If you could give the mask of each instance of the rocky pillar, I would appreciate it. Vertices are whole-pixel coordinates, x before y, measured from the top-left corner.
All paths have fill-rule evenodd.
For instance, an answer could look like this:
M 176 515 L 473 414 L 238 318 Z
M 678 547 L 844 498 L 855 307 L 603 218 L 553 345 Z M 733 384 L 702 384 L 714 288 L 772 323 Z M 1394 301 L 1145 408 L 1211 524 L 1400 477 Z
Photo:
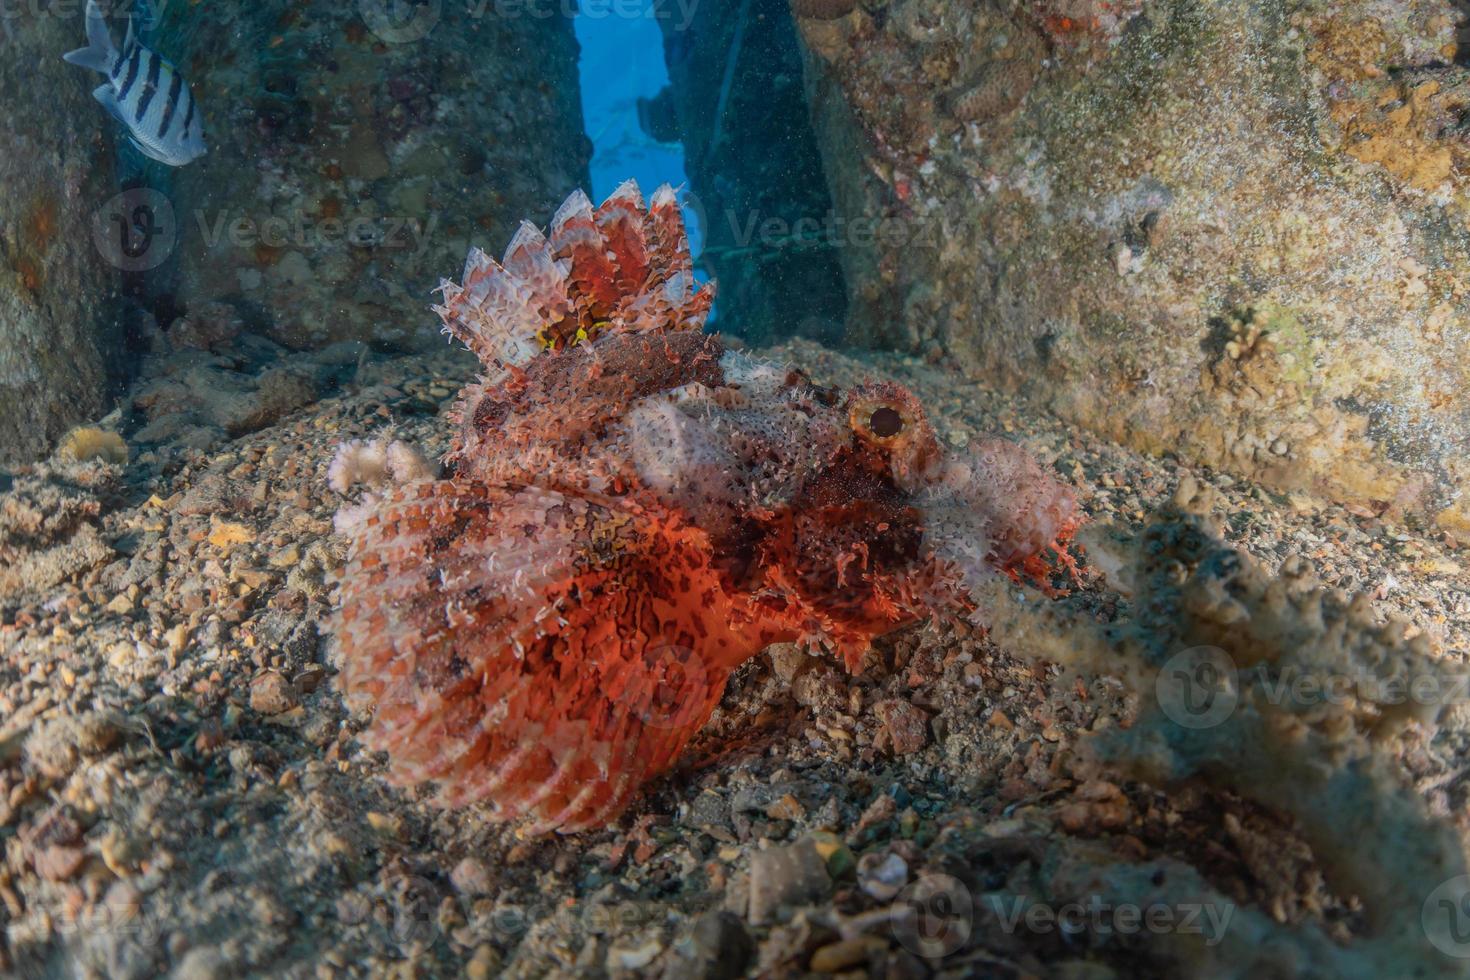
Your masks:
M 786 0 L 723 0 L 718 3 L 658 4 L 671 86 L 643 111 L 649 128 L 662 138 L 679 140 L 685 148 L 692 202 L 705 229 L 703 264 L 718 283 L 718 327 L 757 344 L 798 335 L 831 341 L 841 340 L 846 302 L 837 247 L 845 231 L 836 224 L 803 92 L 801 53 Z
M 121 277 L 94 243 L 94 228 L 115 192 L 108 119 L 89 93 L 101 78 L 60 60 L 62 52 L 84 44 L 80 8 L 72 5 L 6 4 L 0 11 L 0 120 L 0 266 L 0 467 L 43 456 L 70 426 L 104 414 L 121 339 L 115 300 Z
M 496 249 L 509 240 L 520 220 L 549 214 L 574 187 L 587 185 L 588 144 L 583 131 L 576 66 L 578 50 L 566 4 L 496 1 L 468 4 L 435 0 L 414 4 L 374 0 L 340 4 L 266 0 L 253 4 L 170 5 L 159 33 L 159 46 L 177 49 L 205 113 L 210 152 L 175 175 L 173 195 L 179 218 L 177 299 L 183 313 L 220 301 L 234 305 L 248 324 L 290 347 L 311 348 L 342 340 L 361 340 L 392 350 L 444 343 L 430 305 L 440 277 L 457 275 L 470 243 Z
M 922 353 L 1122 443 L 1219 467 L 1287 490 L 1306 489 L 1377 512 L 1422 516 L 1470 532 L 1470 322 L 1470 148 L 1463 123 L 1470 110 L 1470 76 L 1457 60 L 1455 3 L 1298 3 L 1275 0 L 1037 0 L 792 0 L 806 53 L 808 90 L 834 198 L 846 215 L 887 221 L 891 233 L 845 245 L 851 333 L 858 340 Z

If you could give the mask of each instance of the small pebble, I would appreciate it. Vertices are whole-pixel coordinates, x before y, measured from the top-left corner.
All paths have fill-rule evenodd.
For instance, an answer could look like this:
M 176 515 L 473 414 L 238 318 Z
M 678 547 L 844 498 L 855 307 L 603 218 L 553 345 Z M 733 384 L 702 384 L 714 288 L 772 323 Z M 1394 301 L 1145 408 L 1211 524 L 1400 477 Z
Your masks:
M 818 949 L 813 953 L 809 966 L 810 971 L 819 974 L 830 974 L 855 967 L 867 962 L 871 958 L 887 950 L 889 944 L 886 940 L 873 936 L 866 936 L 829 944 Z
M 896 896 L 908 882 L 908 863 L 896 853 L 869 853 L 860 858 L 857 865 L 857 876 L 860 888 L 878 901 L 887 902 Z
M 254 678 L 250 687 L 250 705 L 256 711 L 265 715 L 276 715 L 289 710 L 296 705 L 296 694 L 289 680 L 276 671 L 268 671 Z
M 831 889 L 831 881 L 824 861 L 811 838 L 805 838 L 792 845 L 761 850 L 751 855 L 749 878 L 750 883 L 749 918 L 753 924 L 762 925 L 774 922 L 781 906 L 796 906 L 817 900 Z

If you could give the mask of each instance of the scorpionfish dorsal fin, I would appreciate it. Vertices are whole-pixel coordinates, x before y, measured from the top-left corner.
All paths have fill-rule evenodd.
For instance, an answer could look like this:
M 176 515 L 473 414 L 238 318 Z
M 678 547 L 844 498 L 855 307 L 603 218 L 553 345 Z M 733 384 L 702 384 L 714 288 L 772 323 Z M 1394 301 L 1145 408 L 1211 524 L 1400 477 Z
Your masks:
M 628 180 L 596 208 L 581 190 L 573 192 L 556 212 L 546 235 L 531 223 L 523 223 L 500 263 L 476 247 L 468 256 L 461 282 L 442 281 L 443 304 L 434 307 L 444 322 L 446 332 L 464 342 L 491 371 L 521 365 L 545 351 L 560 351 L 607 332 L 648 332 L 701 329 L 714 299 L 713 284 L 699 288 L 694 280 L 685 225 L 673 188 L 663 185 L 645 205 L 636 181 Z

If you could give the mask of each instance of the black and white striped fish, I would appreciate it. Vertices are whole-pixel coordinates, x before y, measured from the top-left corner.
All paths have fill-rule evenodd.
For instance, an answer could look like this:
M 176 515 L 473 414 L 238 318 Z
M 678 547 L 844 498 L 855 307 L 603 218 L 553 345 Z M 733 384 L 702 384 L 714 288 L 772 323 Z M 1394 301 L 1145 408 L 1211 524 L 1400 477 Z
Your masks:
M 175 66 L 136 40 L 132 19 L 121 52 L 115 47 L 105 20 L 96 0 L 88 0 L 85 17 L 88 46 L 64 54 L 65 61 L 103 73 L 109 79 L 93 91 L 94 97 L 127 129 L 134 145 L 148 157 L 171 166 L 182 166 L 205 154 L 202 117 L 189 87 Z

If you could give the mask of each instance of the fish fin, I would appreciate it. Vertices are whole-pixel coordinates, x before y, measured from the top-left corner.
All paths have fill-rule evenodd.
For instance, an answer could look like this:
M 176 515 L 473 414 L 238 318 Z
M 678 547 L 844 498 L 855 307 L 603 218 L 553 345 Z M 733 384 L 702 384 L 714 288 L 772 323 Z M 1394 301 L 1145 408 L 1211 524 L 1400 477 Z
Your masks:
M 114 45 L 105 20 L 95 0 L 89 0 L 85 13 L 85 26 L 88 43 L 87 47 L 72 50 L 62 55 L 66 62 L 106 74 L 110 72 L 117 50 Z
M 111 70 L 111 59 L 113 55 L 111 51 L 102 50 L 90 46 L 69 51 L 63 54 L 63 61 L 105 74 Z
M 130 125 L 117 101 L 115 92 L 110 83 L 103 83 L 95 88 L 92 93 L 95 100 L 104 107 L 113 118 L 126 127 Z
M 448 332 L 464 342 L 491 368 L 521 365 L 544 350 L 561 350 L 605 332 L 656 332 L 666 330 L 696 330 L 703 326 L 713 298 L 713 285 L 696 290 L 682 216 L 672 188 L 662 187 L 646 210 L 636 182 L 629 180 L 596 209 L 582 191 L 574 192 L 555 213 L 548 234 L 525 222 L 499 264 L 478 248 L 471 251 L 461 283 L 441 282 L 445 302 L 436 307 Z
M 129 136 L 129 141 L 135 149 L 148 158 L 169 166 L 177 166 L 176 162 L 162 155 L 160 151 L 143 143 L 133 136 Z
M 341 683 L 350 700 L 376 707 L 364 744 L 389 753 L 391 779 L 402 784 L 437 783 L 441 805 L 490 802 L 497 820 L 532 818 L 531 832 L 568 831 L 606 823 L 624 809 L 648 780 L 667 770 L 711 714 L 735 665 L 749 652 L 728 625 L 729 608 L 713 568 L 707 536 L 671 515 L 638 506 L 624 499 L 453 481 L 428 481 L 404 486 L 343 528 L 352 539 L 334 629 L 343 649 Z

